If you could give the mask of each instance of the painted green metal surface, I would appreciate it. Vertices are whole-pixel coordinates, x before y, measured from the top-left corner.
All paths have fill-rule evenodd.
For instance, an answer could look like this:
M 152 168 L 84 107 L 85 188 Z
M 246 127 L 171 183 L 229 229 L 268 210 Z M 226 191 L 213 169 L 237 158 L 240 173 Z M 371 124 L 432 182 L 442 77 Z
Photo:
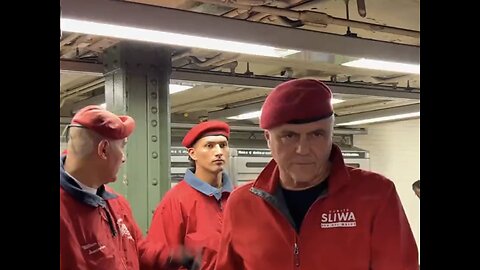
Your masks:
M 118 192 L 124 195 L 130 203 L 135 217 L 140 227 L 146 232 L 150 224 L 153 211 L 165 193 L 170 187 L 170 115 L 169 84 L 171 69 L 171 53 L 168 49 L 155 47 L 148 44 L 128 43 L 120 43 L 108 49 L 103 57 L 106 71 L 105 78 L 105 96 L 108 110 L 121 114 L 128 114 L 136 120 L 136 131 L 129 137 L 126 149 L 127 160 L 120 170 L 117 181 L 110 185 Z

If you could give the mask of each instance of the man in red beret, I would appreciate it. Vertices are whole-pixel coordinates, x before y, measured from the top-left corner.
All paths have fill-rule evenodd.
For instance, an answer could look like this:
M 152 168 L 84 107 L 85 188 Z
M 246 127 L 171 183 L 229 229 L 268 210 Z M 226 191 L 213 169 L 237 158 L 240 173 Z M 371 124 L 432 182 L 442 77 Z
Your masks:
M 122 269 L 136 270 L 140 269 L 139 256 L 145 252 L 157 254 L 159 258 L 163 257 L 168 258 L 171 252 L 164 246 L 150 247 L 142 239 L 142 233 L 133 217 L 130 205 L 124 197 L 116 193 L 105 184 L 116 181 L 118 170 L 125 161 L 124 149 L 128 137 L 133 131 L 135 127 L 135 122 L 130 116 L 118 116 L 98 106 L 87 106 L 76 113 L 68 128 L 68 155 L 62 155 L 60 165 L 60 253 L 61 269 L 86 269 L 107 270 Z M 169 261 L 171 265 L 176 266 L 183 262 L 186 257 L 171 257 Z M 166 263 L 164 267 L 170 266 Z
M 332 94 L 328 86 L 320 81 L 311 79 L 296 79 L 281 84 L 274 89 L 265 100 L 260 118 L 260 126 L 263 130 L 273 158 L 254 182 L 238 188 L 230 197 L 225 212 L 221 243 L 216 266 L 217 270 L 270 269 L 292 269 L 315 270 L 319 269 L 410 270 L 418 269 L 418 248 L 393 182 L 379 174 L 346 166 L 339 147 L 332 143 L 334 123 L 334 114 L 331 102 Z
M 198 254 L 201 258 L 201 264 L 200 269 L 214 269 L 219 244 L 223 214 L 223 209 L 233 186 L 225 171 L 229 155 L 228 139 L 230 134 L 229 124 L 221 121 L 213 120 L 200 123 L 193 127 L 186 135 L 181 144 L 188 149 L 189 159 L 193 164 L 193 169 L 187 169 L 184 179 L 167 192 L 155 211 L 147 237 L 147 241 L 151 242 L 166 243 L 171 249 L 183 244 L 189 250 Z

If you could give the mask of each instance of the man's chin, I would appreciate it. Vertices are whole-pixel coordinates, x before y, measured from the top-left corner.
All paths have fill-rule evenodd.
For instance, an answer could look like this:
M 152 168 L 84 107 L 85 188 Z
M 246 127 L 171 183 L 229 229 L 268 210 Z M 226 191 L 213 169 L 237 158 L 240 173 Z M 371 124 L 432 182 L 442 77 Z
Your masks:
M 311 183 L 315 182 L 315 180 L 314 178 L 313 180 L 311 175 L 297 174 L 296 175 L 292 175 L 292 179 L 296 182 L 303 185 L 307 185 Z
M 214 168 L 213 171 L 213 172 L 218 173 L 223 172 L 224 171 L 224 167 L 222 166 L 218 166 Z
M 118 177 L 115 177 L 111 178 L 107 178 L 106 182 L 104 183 L 106 184 L 116 182 L 117 178 Z

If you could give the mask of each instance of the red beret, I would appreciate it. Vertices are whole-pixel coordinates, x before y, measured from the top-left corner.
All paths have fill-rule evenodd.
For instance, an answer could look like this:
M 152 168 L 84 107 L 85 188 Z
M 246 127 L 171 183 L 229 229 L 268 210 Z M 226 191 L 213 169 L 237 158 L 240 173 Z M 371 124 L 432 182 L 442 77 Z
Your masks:
M 319 80 L 309 79 L 295 79 L 283 83 L 277 86 L 267 97 L 262 107 L 260 119 L 260 127 L 264 129 L 270 129 L 286 123 L 304 123 L 316 121 L 333 115 L 333 107 L 331 103 L 332 93 L 328 86 Z
M 228 140 L 230 133 L 230 128 L 228 124 L 222 121 L 214 120 L 206 121 L 196 125 L 189 130 L 182 141 L 182 145 L 187 148 L 192 147 L 195 142 L 199 139 L 205 136 L 212 135 L 224 135 Z
M 135 127 L 135 123 L 134 119 L 128 116 L 121 115 L 119 116 L 112 113 L 96 105 L 91 105 L 83 108 L 76 113 L 71 122 L 72 125 L 80 125 L 93 131 L 106 138 L 117 140 L 123 139 L 129 136 L 133 131 Z

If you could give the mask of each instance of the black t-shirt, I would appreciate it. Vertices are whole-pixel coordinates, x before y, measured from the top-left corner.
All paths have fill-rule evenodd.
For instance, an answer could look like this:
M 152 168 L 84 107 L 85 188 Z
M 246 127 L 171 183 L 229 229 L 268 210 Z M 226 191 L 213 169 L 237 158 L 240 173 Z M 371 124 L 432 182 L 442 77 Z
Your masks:
M 317 185 L 307 189 L 303 190 L 288 190 L 281 187 L 282 192 L 285 199 L 286 204 L 296 226 L 297 231 L 299 231 L 302 222 L 307 212 L 310 207 L 316 200 L 323 191 L 327 189 L 328 185 L 328 179 L 326 179 Z

